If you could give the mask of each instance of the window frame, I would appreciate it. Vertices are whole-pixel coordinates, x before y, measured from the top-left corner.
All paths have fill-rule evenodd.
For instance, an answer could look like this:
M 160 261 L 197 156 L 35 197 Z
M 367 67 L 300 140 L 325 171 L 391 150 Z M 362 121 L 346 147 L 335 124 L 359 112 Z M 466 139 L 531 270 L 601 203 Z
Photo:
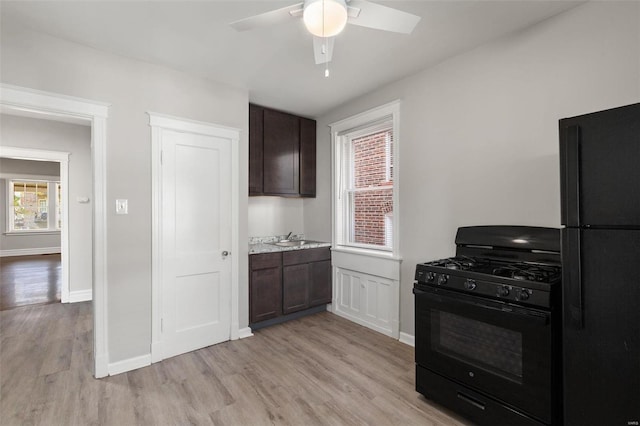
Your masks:
M 9 235 L 28 234 L 56 234 L 61 232 L 61 227 L 58 227 L 58 189 L 61 185 L 61 181 L 59 177 L 47 176 L 2 176 L 6 181 L 5 195 L 6 211 L 6 219 L 5 234 Z M 33 229 L 15 229 L 15 214 L 13 202 L 14 186 L 15 182 L 19 183 L 23 182 L 28 183 L 47 183 L 47 228 Z M 40 205 L 38 202 L 38 210 L 40 210 Z
M 398 159 L 400 136 L 400 101 L 396 100 L 332 124 L 330 124 L 332 143 L 332 183 L 333 191 L 332 202 L 333 217 L 332 230 L 334 247 L 345 249 L 351 249 L 377 255 L 387 256 L 395 258 L 399 256 L 399 222 Z M 394 176 L 392 182 L 389 186 L 375 186 L 375 190 L 391 188 L 393 192 L 393 213 L 390 218 L 392 224 L 391 233 L 391 246 L 383 246 L 351 242 L 349 236 L 352 228 L 347 203 L 345 179 L 352 179 L 349 169 L 349 162 L 346 157 L 352 155 L 351 150 L 345 148 L 353 139 L 390 128 L 393 136 L 393 144 L 388 137 L 386 150 L 392 155 L 388 159 L 386 171 L 388 177 Z M 352 193 L 369 190 L 352 188 Z M 389 162 L 393 158 L 393 172 Z M 385 228 L 385 243 L 387 231 Z

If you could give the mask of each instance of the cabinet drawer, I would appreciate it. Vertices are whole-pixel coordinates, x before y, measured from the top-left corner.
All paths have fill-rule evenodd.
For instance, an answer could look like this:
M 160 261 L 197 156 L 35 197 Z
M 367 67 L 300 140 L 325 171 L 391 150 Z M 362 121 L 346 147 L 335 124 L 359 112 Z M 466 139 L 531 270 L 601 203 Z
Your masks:
M 310 249 L 306 249 L 291 251 L 286 252 L 282 253 L 282 265 L 291 265 L 321 261 L 331 259 L 331 253 L 329 247 L 321 247 L 323 248 Z
M 274 253 L 254 254 L 250 256 L 250 269 L 255 270 L 268 268 L 277 267 L 281 266 L 282 258 L 282 253 L 278 252 L 279 253 Z

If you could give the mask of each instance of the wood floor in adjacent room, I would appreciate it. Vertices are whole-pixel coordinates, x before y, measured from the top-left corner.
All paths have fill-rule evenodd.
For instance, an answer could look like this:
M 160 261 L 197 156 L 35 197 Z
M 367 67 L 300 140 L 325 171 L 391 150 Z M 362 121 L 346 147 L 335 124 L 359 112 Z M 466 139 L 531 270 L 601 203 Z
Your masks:
M 92 319 L 90 302 L 67 305 L 57 304 L 23 307 L 0 312 L 1 340 L 0 365 L 0 424 L 5 426 L 29 424 L 48 425 L 325 425 L 462 425 L 461 420 L 431 404 L 414 390 L 414 348 L 328 313 L 322 313 L 261 330 L 250 338 L 227 342 L 163 361 L 146 368 L 98 380 L 92 378 Z
M 28 305 L 54 303 L 60 302 L 61 280 L 61 254 L 56 254 L 46 255 L 20 256 L 10 257 L 0 257 L 0 311 Z

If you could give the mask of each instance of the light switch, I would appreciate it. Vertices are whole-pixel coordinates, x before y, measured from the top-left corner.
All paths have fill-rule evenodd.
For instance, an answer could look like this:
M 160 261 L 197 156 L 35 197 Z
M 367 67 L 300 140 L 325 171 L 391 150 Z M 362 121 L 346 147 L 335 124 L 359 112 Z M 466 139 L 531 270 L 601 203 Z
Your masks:
M 126 199 L 117 199 L 116 202 L 116 214 L 128 214 L 128 200 Z

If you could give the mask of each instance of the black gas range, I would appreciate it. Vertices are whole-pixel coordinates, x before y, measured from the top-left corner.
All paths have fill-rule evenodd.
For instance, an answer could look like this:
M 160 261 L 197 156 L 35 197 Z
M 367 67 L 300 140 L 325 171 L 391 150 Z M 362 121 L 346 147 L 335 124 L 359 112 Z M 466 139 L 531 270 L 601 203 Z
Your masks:
M 541 264 L 524 262 L 502 261 L 479 257 L 471 257 L 462 255 L 445 259 L 418 264 L 416 268 L 416 289 L 425 286 L 438 286 L 479 296 L 498 299 L 506 302 L 550 308 L 552 286 L 560 282 L 561 270 L 558 265 Z
M 560 416 L 560 296 L 560 229 L 514 226 L 459 227 L 456 237 L 456 257 L 417 264 L 414 288 L 416 311 L 416 389 L 427 397 L 458 412 L 479 424 L 538 425 L 560 424 Z

